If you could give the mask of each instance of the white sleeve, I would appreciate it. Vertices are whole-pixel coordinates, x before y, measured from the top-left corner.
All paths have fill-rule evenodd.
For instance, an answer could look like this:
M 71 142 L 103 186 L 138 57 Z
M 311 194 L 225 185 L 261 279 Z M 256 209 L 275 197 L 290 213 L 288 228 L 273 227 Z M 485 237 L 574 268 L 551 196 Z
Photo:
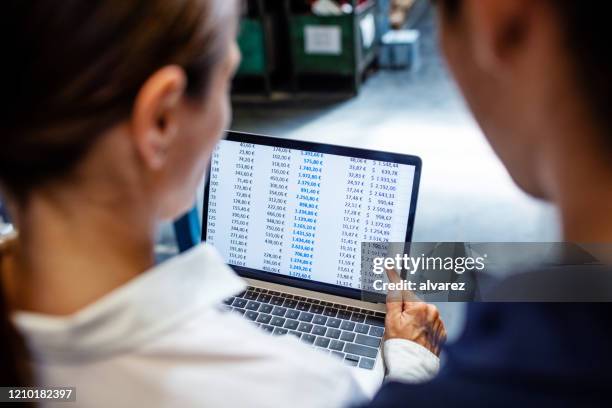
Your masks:
M 439 358 L 424 347 L 412 341 L 401 339 L 390 339 L 385 341 L 384 346 L 383 354 L 387 370 L 386 379 L 410 383 L 419 383 L 427 381 L 434 377 L 438 373 L 440 366 Z

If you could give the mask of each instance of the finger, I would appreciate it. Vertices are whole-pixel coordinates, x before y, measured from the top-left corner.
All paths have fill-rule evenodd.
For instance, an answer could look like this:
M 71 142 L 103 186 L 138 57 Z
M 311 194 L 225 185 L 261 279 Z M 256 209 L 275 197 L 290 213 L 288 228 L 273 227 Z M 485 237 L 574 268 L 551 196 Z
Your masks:
M 441 317 L 442 316 L 438 316 L 437 324 L 438 330 L 438 335 L 443 343 L 446 339 L 446 332 L 445 325 Z
M 439 330 L 438 337 L 438 341 L 440 352 L 442 348 L 446 343 L 447 339 L 447 332 L 444 323 L 440 318 L 438 321 L 438 327 L 439 325 L 438 332 Z
M 428 314 L 427 318 L 431 325 L 433 329 L 434 335 L 437 341 L 439 339 L 441 331 L 444 325 L 440 316 L 440 311 L 434 305 L 429 305 L 427 310 Z
M 440 316 L 438 308 L 434 305 L 432 304 L 428 304 L 427 307 L 427 321 L 431 324 L 433 325 L 436 321 L 438 321 Z
M 437 340 L 437 338 L 432 327 L 432 329 L 429 333 L 429 343 L 431 346 L 431 351 L 437 356 L 439 356 L 440 349 L 439 344 Z
M 399 283 L 401 280 L 399 275 L 395 269 L 396 268 L 386 268 L 386 273 L 388 278 L 390 282 L 397 283 Z
M 441 348 L 439 335 L 440 333 L 441 321 L 439 311 L 435 305 L 428 304 L 426 308 L 426 323 L 430 329 L 430 341 L 432 345 L 433 352 L 438 356 Z
M 407 303 L 422 302 L 422 300 L 412 292 L 408 290 L 395 290 L 392 296 L 394 300 L 399 301 L 400 300 Z M 386 273 L 388 278 L 390 282 L 395 283 L 400 283 L 401 279 L 395 268 L 386 268 Z M 391 291 L 387 292 L 391 294 Z
M 403 296 L 402 291 L 398 290 L 388 290 L 387 295 L 387 310 L 389 313 L 389 308 L 390 306 L 395 313 L 398 309 L 401 314 L 403 306 L 402 304 L 403 300 Z M 386 268 L 386 272 L 389 282 L 396 283 L 400 283 L 401 280 L 398 274 L 394 268 Z
M 442 322 L 441 332 L 441 336 L 440 334 L 441 339 L 441 343 L 442 345 L 446 343 L 447 339 L 447 333 L 444 325 Z
M 438 310 L 436 306 L 432 304 L 427 304 L 426 311 L 426 323 L 430 328 L 432 336 L 432 341 L 437 342 L 437 335 L 438 333 L 436 329 L 436 324 L 440 319 L 440 315 Z
M 402 314 L 403 308 L 403 303 L 400 298 L 398 301 L 398 295 L 393 293 L 390 290 L 387 295 L 386 306 L 387 313 L 387 317 L 391 316 L 395 318 L 397 316 Z
M 439 320 L 434 323 L 434 340 L 433 340 L 436 347 L 436 352 L 434 353 L 438 356 L 440 352 L 442 347 L 442 334 L 443 326 L 440 320 Z
M 436 339 L 440 339 L 442 335 L 443 325 L 441 321 L 442 320 L 437 320 L 434 324 L 434 331 L 435 337 Z

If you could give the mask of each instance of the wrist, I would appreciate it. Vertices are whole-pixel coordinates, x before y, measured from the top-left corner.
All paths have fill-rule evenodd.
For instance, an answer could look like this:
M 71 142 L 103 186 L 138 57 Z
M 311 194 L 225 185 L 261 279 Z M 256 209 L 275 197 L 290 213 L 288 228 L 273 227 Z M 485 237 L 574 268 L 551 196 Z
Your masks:
M 406 341 L 417 344 L 422 347 L 435 354 L 432 349 L 431 345 L 428 341 L 423 335 L 415 336 L 410 336 L 405 334 L 394 332 L 389 333 L 385 332 L 385 336 L 384 341 L 391 340 L 395 340 Z
M 383 348 L 383 355 L 387 370 L 387 379 L 411 383 L 418 383 L 427 381 L 434 377 L 438 373 L 440 366 L 440 361 L 438 357 L 425 347 L 413 341 L 401 338 L 393 338 L 385 340 Z

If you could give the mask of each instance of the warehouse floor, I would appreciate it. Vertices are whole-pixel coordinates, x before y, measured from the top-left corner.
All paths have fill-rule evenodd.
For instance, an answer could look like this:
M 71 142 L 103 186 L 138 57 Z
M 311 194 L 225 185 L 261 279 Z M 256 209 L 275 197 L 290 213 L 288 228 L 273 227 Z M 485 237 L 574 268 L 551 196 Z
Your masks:
M 433 16 L 429 13 L 418 26 L 422 34 L 422 67 L 414 73 L 407 71 L 379 71 L 367 80 L 358 97 L 339 103 L 316 103 L 267 106 L 253 104 L 235 107 L 233 129 L 281 137 L 420 155 L 424 163 L 421 193 L 418 206 L 414 240 L 423 242 L 438 241 L 541 241 L 554 240 L 557 235 L 555 215 L 548 207 L 527 197 L 517 189 L 492 151 L 466 108 L 444 65 L 439 53 L 435 36 Z

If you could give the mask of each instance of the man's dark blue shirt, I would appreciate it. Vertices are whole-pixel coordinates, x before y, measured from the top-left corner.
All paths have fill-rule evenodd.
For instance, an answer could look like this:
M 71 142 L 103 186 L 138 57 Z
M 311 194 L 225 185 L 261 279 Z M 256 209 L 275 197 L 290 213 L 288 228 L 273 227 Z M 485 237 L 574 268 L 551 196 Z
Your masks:
M 371 403 L 371 408 L 386 407 L 569 407 L 612 406 L 612 307 L 607 303 L 475 303 L 469 305 L 465 330 L 459 340 L 445 348 L 445 362 L 438 376 L 431 381 L 420 385 L 389 383 L 384 386 Z

